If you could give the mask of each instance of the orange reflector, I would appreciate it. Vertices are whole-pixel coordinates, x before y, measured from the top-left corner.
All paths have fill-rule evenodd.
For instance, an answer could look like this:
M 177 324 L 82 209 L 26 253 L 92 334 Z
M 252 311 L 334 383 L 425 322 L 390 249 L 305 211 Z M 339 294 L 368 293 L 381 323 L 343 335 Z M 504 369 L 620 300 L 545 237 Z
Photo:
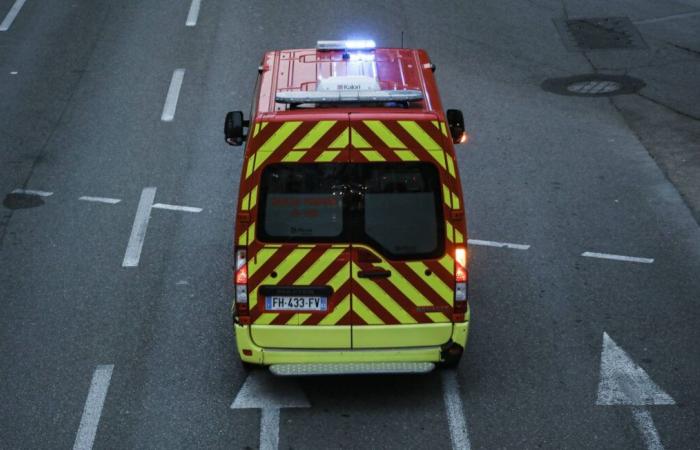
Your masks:
M 253 354 L 252 350 L 248 349 L 243 349 L 242 352 L 245 356 L 252 356 Z
M 466 271 L 464 268 L 457 266 L 455 270 L 455 281 L 458 283 L 465 283 L 467 280 L 467 276 Z
M 238 269 L 236 273 L 235 279 L 235 283 L 239 285 L 243 285 L 247 284 L 247 265 L 244 265 Z

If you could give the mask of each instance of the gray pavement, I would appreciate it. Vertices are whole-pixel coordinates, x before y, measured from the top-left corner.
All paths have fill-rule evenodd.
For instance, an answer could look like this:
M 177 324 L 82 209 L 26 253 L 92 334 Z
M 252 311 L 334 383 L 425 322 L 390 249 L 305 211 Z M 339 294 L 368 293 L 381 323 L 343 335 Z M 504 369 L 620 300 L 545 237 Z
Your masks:
M 472 326 L 467 353 L 455 375 L 471 448 L 650 448 L 635 424 L 631 406 L 596 406 L 604 331 L 677 403 L 648 408 L 665 449 L 699 448 L 700 412 L 700 304 L 700 128 L 700 1 L 642 2 L 477 1 L 436 5 L 429 2 L 232 2 L 203 0 L 196 26 L 185 26 L 191 0 L 38 2 L 27 0 L 8 30 L 0 33 L 0 195 L 20 188 L 52 192 L 38 208 L 0 210 L 0 448 L 66 448 L 74 445 L 96 366 L 115 365 L 93 442 L 95 448 L 258 448 L 261 412 L 229 407 L 249 375 L 239 364 L 230 327 L 231 240 L 242 151 L 224 144 L 221 127 L 226 110 L 249 110 L 258 61 L 266 49 L 311 46 L 318 38 L 371 37 L 386 46 L 404 45 L 426 48 L 433 59 L 445 106 L 463 109 L 471 140 L 458 154 L 471 238 L 530 245 L 529 250 L 470 246 Z M 311 408 L 281 410 L 279 448 L 449 448 L 452 443 L 440 372 L 414 377 L 349 377 L 298 380 Z M 552 19 L 608 16 L 630 16 L 649 49 L 569 52 L 563 44 Z M 647 83 L 639 94 L 598 98 L 559 96 L 540 89 L 543 79 L 596 72 L 636 76 Z M 201 208 L 201 213 L 153 209 L 138 267 L 121 267 L 142 189 L 156 187 L 156 202 Z M 174 69 L 186 69 L 173 122 L 160 119 Z M 654 259 L 651 264 L 582 257 L 585 251 Z M 82 195 L 120 199 L 116 204 L 78 200 Z M 0 0 L 0 21 L 16 1 Z

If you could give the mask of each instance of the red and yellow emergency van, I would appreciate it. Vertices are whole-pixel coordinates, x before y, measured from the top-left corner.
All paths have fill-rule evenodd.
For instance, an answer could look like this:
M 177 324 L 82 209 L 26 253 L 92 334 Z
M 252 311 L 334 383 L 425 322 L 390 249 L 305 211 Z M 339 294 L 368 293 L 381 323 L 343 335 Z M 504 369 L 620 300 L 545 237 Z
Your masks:
M 228 113 L 225 123 L 226 141 L 233 146 L 246 142 L 236 215 L 233 319 L 238 351 L 243 363 L 268 366 L 277 375 L 352 373 L 427 372 L 437 364 L 456 365 L 466 344 L 469 324 L 466 220 L 462 193 L 453 144 L 466 141 L 461 111 L 451 110 L 444 114 L 433 73 L 435 68 L 425 51 L 414 49 L 375 48 L 373 41 L 319 41 L 317 48 L 266 52 L 260 66 L 250 121 L 239 111 Z

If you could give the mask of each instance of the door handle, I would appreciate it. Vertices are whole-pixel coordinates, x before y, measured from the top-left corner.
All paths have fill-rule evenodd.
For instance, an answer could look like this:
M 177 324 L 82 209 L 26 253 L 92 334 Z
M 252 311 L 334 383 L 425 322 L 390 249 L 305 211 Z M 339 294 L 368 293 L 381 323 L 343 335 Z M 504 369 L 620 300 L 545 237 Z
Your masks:
M 358 277 L 363 278 L 386 278 L 391 276 L 391 272 L 388 270 L 367 270 L 365 271 L 359 271 L 358 273 Z

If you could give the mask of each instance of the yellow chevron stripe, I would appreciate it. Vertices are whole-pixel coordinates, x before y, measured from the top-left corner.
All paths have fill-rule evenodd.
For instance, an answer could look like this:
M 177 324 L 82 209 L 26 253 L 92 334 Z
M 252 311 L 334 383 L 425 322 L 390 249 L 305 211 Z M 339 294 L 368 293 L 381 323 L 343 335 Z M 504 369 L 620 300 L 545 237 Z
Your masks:
M 350 308 L 350 295 L 347 295 L 341 302 L 336 305 L 335 309 L 323 318 L 317 325 L 333 325 L 337 323 L 344 316 L 349 312 Z
M 371 148 L 371 146 L 362 136 L 358 131 L 353 128 L 351 128 L 351 136 L 352 146 L 356 148 Z
M 329 151 L 324 151 L 314 160 L 317 162 L 329 162 L 334 160 L 340 153 L 340 151 L 336 150 L 327 150 Z
M 246 231 L 242 233 L 239 237 L 238 245 L 240 246 L 244 246 L 253 241 L 255 236 L 255 223 L 252 223 Z
M 349 144 L 349 128 L 345 128 L 341 133 L 328 147 L 332 149 L 341 148 L 346 148 Z
M 454 273 L 454 260 L 449 254 L 445 254 L 439 261 L 439 262 L 443 268 L 444 267 L 449 273 Z
M 249 155 L 248 161 L 246 167 L 246 179 L 250 177 L 253 173 L 254 163 L 256 155 L 254 154 L 250 156 Z
M 385 124 L 378 120 L 366 120 L 362 122 L 382 140 L 387 147 L 392 148 L 406 148 L 406 146 L 388 129 Z
M 255 137 L 258 133 L 260 130 L 260 122 L 257 122 L 255 125 L 253 133 L 253 137 Z
M 350 263 L 348 262 L 339 270 L 327 284 L 332 287 L 335 292 L 348 280 L 348 278 L 350 271 Z
M 260 122 L 261 124 L 260 131 L 261 131 L 267 126 L 269 122 L 265 121 L 264 122 Z
M 278 315 L 278 313 L 269 313 L 267 312 L 262 314 L 256 319 L 254 323 L 257 325 L 267 325 L 271 323 Z
M 433 322 L 438 323 L 449 322 L 452 320 L 449 318 L 445 315 L 441 313 L 435 312 L 426 312 L 428 313 L 425 313 Z
M 315 261 L 311 265 L 296 281 L 294 285 L 309 285 L 331 264 L 345 251 L 345 248 L 331 248 L 325 252 Z M 349 271 L 345 273 L 346 278 L 350 277 Z
M 256 206 L 257 202 L 258 185 L 257 187 L 257 184 L 249 194 L 250 196 L 250 203 L 249 208 L 252 209 Z
M 455 176 L 455 171 L 453 159 L 450 155 L 445 155 L 445 159 L 447 163 L 447 169 L 449 174 L 454 178 Z
M 444 122 L 440 122 L 442 133 L 444 136 L 448 136 L 448 133 L 446 125 Z
M 406 161 L 418 161 L 419 159 L 412 151 L 408 150 L 395 150 L 394 152 L 401 160 Z
M 445 221 L 445 231 L 447 239 L 451 242 L 454 242 L 454 228 L 450 222 L 449 221 Z
M 440 150 L 438 151 L 428 151 L 428 152 L 433 158 L 442 168 L 443 170 L 447 170 L 445 160 L 446 160 L 445 153 L 444 151 Z
M 277 285 L 281 279 L 283 279 L 300 261 L 307 254 L 312 250 L 309 248 L 296 248 L 278 265 L 273 270 L 277 275 L 276 277 L 272 278 L 272 270 L 260 284 L 261 285 Z
M 296 151 L 292 150 L 294 151 L 289 151 L 282 159 L 283 162 L 296 162 L 300 159 L 306 154 L 306 150 L 300 151 Z
M 296 313 L 284 324 L 289 325 L 300 325 L 307 319 L 312 315 L 309 313 Z
M 378 162 L 385 161 L 385 159 L 378 151 L 374 150 L 363 150 L 359 152 L 369 161 L 372 162 Z
M 429 285 L 439 296 L 451 303 L 454 295 L 454 291 L 448 286 L 438 277 L 431 277 Z M 419 261 L 414 261 L 412 262 L 408 262 L 407 264 L 418 276 L 423 277 L 424 272 L 429 268 L 425 264 Z
M 439 121 L 435 120 L 432 120 L 431 122 L 439 131 L 440 129 L 440 125 Z
M 442 150 L 442 147 L 431 138 L 416 121 L 397 121 L 425 150 L 431 151 L 438 150 Z
M 460 209 L 460 201 L 458 196 L 454 193 L 452 193 L 452 208 L 455 209 Z
M 353 311 L 365 322 L 370 325 L 381 325 L 385 323 L 356 297 L 353 300 Z
M 411 316 L 391 297 L 373 281 L 369 280 L 364 280 L 357 277 L 355 272 L 354 280 L 362 286 L 379 305 L 394 317 L 400 323 L 417 323 L 417 321 Z
M 463 243 L 464 241 L 464 237 L 462 233 L 458 230 L 455 227 L 455 241 L 453 241 L 457 244 Z
M 302 149 L 308 149 L 312 147 L 327 133 L 329 129 L 335 125 L 337 121 L 333 120 L 324 120 L 318 122 L 294 147 L 295 150 Z
M 301 121 L 290 121 L 282 124 L 264 144 L 263 143 L 255 154 L 255 165 L 252 171 L 254 171 L 261 167 L 265 160 L 271 156 L 282 144 L 302 123 Z
M 450 189 L 444 184 L 443 185 L 443 198 L 446 205 L 450 208 L 452 207 L 451 202 L 451 198 L 452 198 Z

